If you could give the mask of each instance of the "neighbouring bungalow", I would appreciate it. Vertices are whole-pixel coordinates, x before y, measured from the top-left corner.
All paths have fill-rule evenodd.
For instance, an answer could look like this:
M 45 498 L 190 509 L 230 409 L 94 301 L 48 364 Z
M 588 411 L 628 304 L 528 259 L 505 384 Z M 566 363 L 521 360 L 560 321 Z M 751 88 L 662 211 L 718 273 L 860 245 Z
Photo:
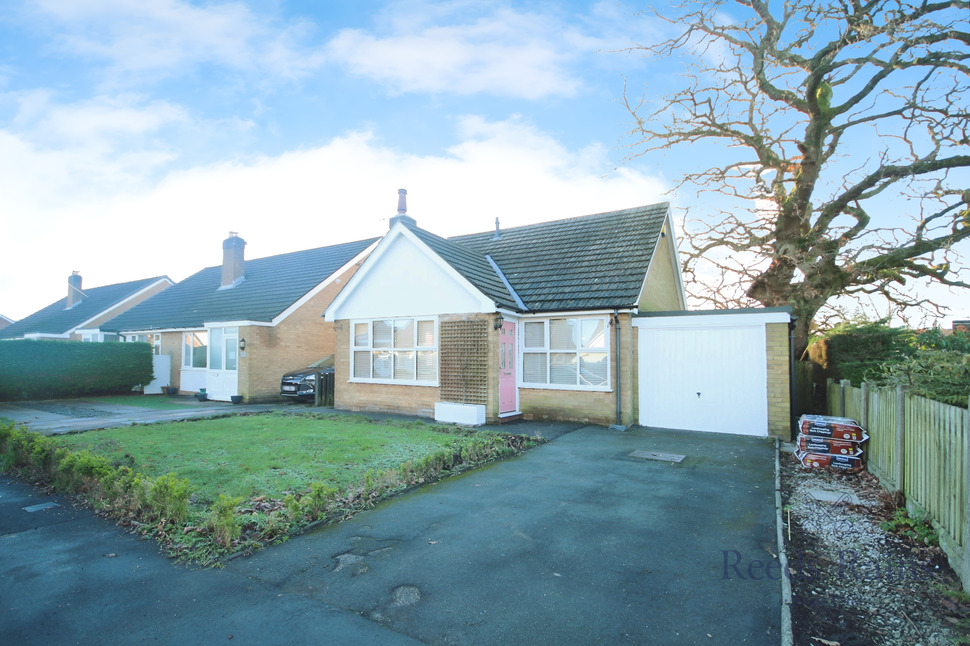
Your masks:
M 169 365 L 169 374 L 161 385 L 187 392 L 206 392 L 208 398 L 226 402 L 239 395 L 246 402 L 279 400 L 281 377 L 285 372 L 304 367 L 334 352 L 333 327 L 319 316 L 358 268 L 377 239 L 364 240 L 250 260 L 244 258 L 245 241 L 233 232 L 223 243 L 223 265 L 203 269 L 165 292 L 109 322 L 108 327 L 129 341 L 145 341 L 153 344 L 157 358 L 165 365 L 156 364 L 156 383 Z
M 0 330 L 4 329 L 15 322 L 14 320 L 7 317 L 1 314 L 0 315 Z
M 638 312 L 684 310 L 686 303 L 669 205 L 665 203 L 505 229 L 497 223 L 494 231 L 445 239 L 422 229 L 406 212 L 406 190 L 399 191 L 398 215 L 391 219 L 389 231 L 324 314 L 336 327 L 335 407 L 341 409 L 404 413 L 463 423 L 477 424 L 513 418 L 578 420 L 604 424 L 628 425 L 637 422 L 637 347 L 632 319 Z
M 101 328 L 104 323 L 171 287 L 175 284 L 166 276 L 150 278 L 92 288 L 82 288 L 82 276 L 76 271 L 69 277 L 66 297 L 21 320 L 0 328 L 0 339 L 50 339 L 92 342 L 117 341 L 118 335 Z

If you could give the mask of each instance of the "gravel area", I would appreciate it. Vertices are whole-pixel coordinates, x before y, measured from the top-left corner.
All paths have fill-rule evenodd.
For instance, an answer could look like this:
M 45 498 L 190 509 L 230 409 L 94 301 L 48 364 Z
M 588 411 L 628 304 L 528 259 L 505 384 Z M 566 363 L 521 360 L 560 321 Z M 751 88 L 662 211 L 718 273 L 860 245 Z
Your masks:
M 39 402 L 21 402 L 16 404 L 21 407 L 37 410 L 48 413 L 57 414 L 79 419 L 83 418 L 100 417 L 110 416 L 115 413 L 103 410 L 72 405 L 61 403 Z
M 782 515 L 792 589 L 792 615 L 795 644 L 816 646 L 895 645 L 945 646 L 970 642 L 970 631 L 963 625 L 970 616 L 970 606 L 958 592 L 960 584 L 940 548 L 917 543 L 881 529 L 880 523 L 893 517 L 897 501 L 880 487 L 875 477 L 867 473 L 846 475 L 824 469 L 804 469 L 790 452 L 781 453 Z

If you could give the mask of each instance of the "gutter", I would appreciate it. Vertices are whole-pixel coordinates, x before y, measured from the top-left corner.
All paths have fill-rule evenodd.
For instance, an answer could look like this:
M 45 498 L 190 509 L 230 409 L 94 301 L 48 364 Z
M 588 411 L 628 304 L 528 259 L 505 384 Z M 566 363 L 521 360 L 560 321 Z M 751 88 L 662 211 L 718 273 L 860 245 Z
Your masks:
M 618 310 L 613 310 L 612 317 L 614 330 L 616 365 L 615 381 L 616 403 L 616 417 L 615 424 L 610 427 L 613 430 L 626 431 L 627 427 L 622 424 L 622 403 L 621 399 L 622 393 L 621 368 L 620 337 L 620 330 L 618 314 Z

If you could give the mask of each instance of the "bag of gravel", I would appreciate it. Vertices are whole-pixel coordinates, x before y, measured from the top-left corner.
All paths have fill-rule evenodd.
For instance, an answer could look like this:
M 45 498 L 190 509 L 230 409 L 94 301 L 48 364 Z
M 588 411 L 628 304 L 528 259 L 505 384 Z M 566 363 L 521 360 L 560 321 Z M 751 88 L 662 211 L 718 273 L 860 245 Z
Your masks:
M 854 420 L 849 418 L 814 415 L 802 415 L 799 420 L 799 427 L 801 434 L 812 436 L 857 442 L 863 442 L 867 437 L 861 426 Z

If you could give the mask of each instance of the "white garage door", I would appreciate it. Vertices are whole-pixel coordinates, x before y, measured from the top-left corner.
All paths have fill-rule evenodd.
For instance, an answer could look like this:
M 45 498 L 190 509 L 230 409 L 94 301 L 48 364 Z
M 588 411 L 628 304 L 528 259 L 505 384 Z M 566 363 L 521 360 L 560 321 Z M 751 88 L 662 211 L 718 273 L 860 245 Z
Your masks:
M 768 418 L 765 321 L 739 315 L 649 317 L 637 320 L 639 350 L 639 409 L 641 425 L 655 427 L 762 436 L 768 436 Z

